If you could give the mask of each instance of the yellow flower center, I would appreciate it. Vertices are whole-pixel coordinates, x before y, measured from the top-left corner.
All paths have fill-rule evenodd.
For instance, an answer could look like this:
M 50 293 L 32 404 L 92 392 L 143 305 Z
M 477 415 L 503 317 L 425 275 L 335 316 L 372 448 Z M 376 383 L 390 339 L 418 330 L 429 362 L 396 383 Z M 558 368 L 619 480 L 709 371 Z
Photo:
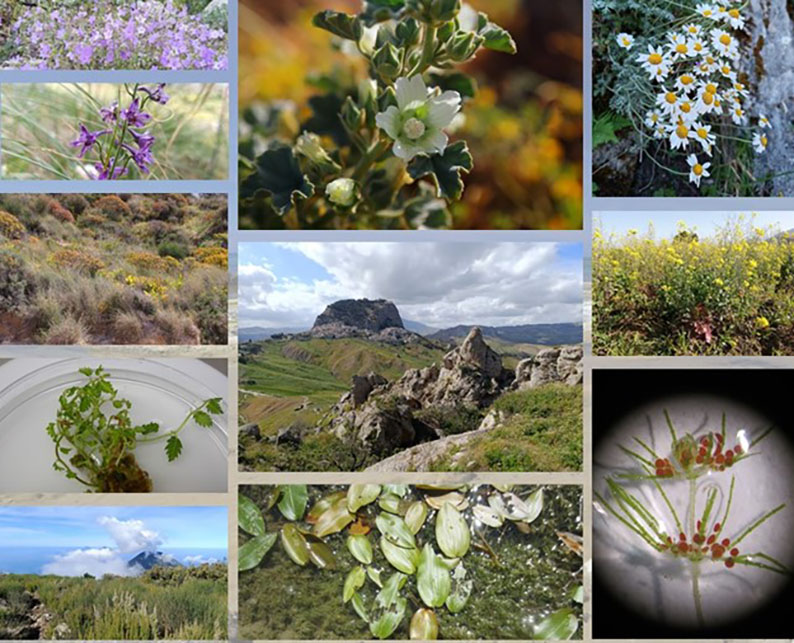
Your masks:
M 717 90 L 717 87 L 712 83 L 708 83 L 705 88 L 706 92 L 710 94 L 716 94 Z
M 715 59 L 711 56 L 710 55 L 706 57 L 706 62 L 710 65 L 715 63 Z
M 766 136 L 764 135 L 762 135 L 760 139 L 761 142 L 764 148 L 765 147 L 767 146 L 768 140 Z
M 697 34 L 698 31 L 697 26 L 693 25 L 690 25 L 688 28 L 689 33 L 693 34 Z
M 697 135 L 702 139 L 706 139 L 708 136 L 708 132 L 704 127 L 703 129 L 702 127 L 697 129 Z
M 737 107 L 735 110 L 735 114 L 738 116 L 742 116 L 743 115 L 743 111 L 742 109 Z
M 668 104 L 675 104 L 677 100 L 677 98 L 675 94 L 671 92 L 667 92 L 665 96 L 665 99 Z
M 714 102 L 714 95 L 707 91 L 703 94 L 702 99 L 705 104 L 710 105 Z
M 676 129 L 676 133 L 679 138 L 687 138 L 688 132 L 688 128 L 682 124 L 679 124 Z
M 731 73 L 731 69 L 730 66 L 726 65 L 722 67 L 721 70 L 723 74 L 728 75 Z
M 732 9 L 728 11 L 728 13 L 733 19 L 739 18 L 740 14 L 740 12 L 736 9 Z
M 651 53 L 648 58 L 648 62 L 652 65 L 657 65 L 661 64 L 662 60 L 662 56 L 660 54 L 656 53 Z
M 681 75 L 680 80 L 681 84 L 685 85 L 689 85 L 693 83 L 695 79 L 691 76 L 686 74 L 682 76 Z
M 712 10 L 709 9 L 705 9 L 702 11 L 702 15 L 705 17 L 709 17 L 713 14 Z
M 726 46 L 730 45 L 731 41 L 731 39 L 730 35 L 726 34 L 722 34 L 719 39 L 720 43 Z
M 702 43 L 698 41 L 693 44 L 693 49 L 696 51 L 702 51 L 703 47 Z
M 685 54 L 688 52 L 688 48 L 686 44 L 684 43 L 680 43 L 676 45 L 675 49 L 677 53 Z
M 692 167 L 692 169 L 693 173 L 697 176 L 701 176 L 703 172 L 703 168 L 701 164 L 697 163 Z
M 682 103 L 680 107 L 681 111 L 685 113 L 689 113 L 691 110 L 691 105 L 687 102 L 683 103 Z
M 622 40 L 624 46 L 627 46 L 631 44 L 631 40 L 629 38 L 625 37 Z

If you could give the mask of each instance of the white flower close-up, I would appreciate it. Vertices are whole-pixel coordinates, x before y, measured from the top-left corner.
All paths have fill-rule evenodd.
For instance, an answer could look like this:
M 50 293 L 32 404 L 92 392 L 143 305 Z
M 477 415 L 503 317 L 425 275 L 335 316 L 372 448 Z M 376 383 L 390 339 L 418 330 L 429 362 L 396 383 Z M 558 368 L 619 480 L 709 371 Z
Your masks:
M 620 47 L 627 50 L 631 49 L 634 43 L 634 37 L 633 35 L 623 32 L 617 35 L 617 42 Z
M 444 152 L 449 139 L 443 130 L 449 127 L 461 108 L 461 95 L 455 91 L 448 91 L 441 93 L 439 89 L 428 90 L 421 75 L 417 75 L 410 78 L 398 78 L 395 84 L 397 106 L 391 106 L 376 116 L 376 123 L 394 141 L 393 154 L 407 162 L 419 154 L 429 155 Z
M 700 187 L 700 183 L 702 178 L 711 176 L 707 169 L 712 165 L 708 162 L 700 164 L 695 154 L 691 154 L 687 157 L 687 161 L 690 167 L 689 181 L 693 183 L 698 187 Z

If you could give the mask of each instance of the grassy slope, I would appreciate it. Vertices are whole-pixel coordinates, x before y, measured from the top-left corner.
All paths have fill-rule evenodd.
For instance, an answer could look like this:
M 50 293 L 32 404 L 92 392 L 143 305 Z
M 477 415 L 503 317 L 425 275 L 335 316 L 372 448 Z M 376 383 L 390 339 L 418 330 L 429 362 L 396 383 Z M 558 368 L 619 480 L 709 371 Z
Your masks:
M 443 459 L 436 462 L 433 468 L 437 470 L 498 471 L 580 471 L 582 467 L 582 386 L 568 386 L 560 384 L 550 384 L 534 389 L 506 393 L 495 402 L 493 408 L 509 415 L 504 424 L 483 436 L 472 439 L 464 447 L 451 450 Z M 451 466 L 453 455 L 458 465 Z
M 191 639 L 222 639 L 226 637 L 227 617 L 226 571 L 224 566 L 215 565 L 178 571 L 179 579 L 167 571 L 168 579 L 153 580 L 151 571 L 138 578 L 107 577 L 102 579 L 27 575 L 0 575 L 0 597 L 10 605 L 8 611 L 0 611 L 0 629 L 17 626 L 27 619 L 23 591 L 36 592 L 44 607 L 53 617 L 41 638 L 53 638 L 53 629 L 62 622 L 68 626 L 73 639 L 146 639 L 165 638 L 186 640 Z

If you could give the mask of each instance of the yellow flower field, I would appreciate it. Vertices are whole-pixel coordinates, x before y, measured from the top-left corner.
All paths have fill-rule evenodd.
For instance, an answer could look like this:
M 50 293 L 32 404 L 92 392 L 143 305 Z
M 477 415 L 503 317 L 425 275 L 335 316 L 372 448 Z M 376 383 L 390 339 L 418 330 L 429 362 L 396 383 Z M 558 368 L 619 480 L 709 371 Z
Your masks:
M 681 222 L 673 239 L 654 239 L 652 227 L 645 236 L 631 229 L 623 236 L 605 238 L 598 229 L 594 234 L 592 283 L 593 295 L 593 352 L 598 355 L 794 355 L 794 235 L 788 232 L 778 233 L 774 229 L 755 227 L 746 217 L 740 217 L 711 237 L 702 239 Z

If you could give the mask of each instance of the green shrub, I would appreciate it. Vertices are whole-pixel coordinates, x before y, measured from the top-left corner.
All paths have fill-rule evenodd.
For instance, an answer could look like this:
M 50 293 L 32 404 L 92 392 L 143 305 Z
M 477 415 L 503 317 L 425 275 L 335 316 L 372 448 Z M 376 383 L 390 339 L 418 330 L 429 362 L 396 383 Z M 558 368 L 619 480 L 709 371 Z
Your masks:
M 166 241 L 158 245 L 158 254 L 162 257 L 168 256 L 180 260 L 185 259 L 190 253 L 189 248 L 184 244 L 171 241 Z

